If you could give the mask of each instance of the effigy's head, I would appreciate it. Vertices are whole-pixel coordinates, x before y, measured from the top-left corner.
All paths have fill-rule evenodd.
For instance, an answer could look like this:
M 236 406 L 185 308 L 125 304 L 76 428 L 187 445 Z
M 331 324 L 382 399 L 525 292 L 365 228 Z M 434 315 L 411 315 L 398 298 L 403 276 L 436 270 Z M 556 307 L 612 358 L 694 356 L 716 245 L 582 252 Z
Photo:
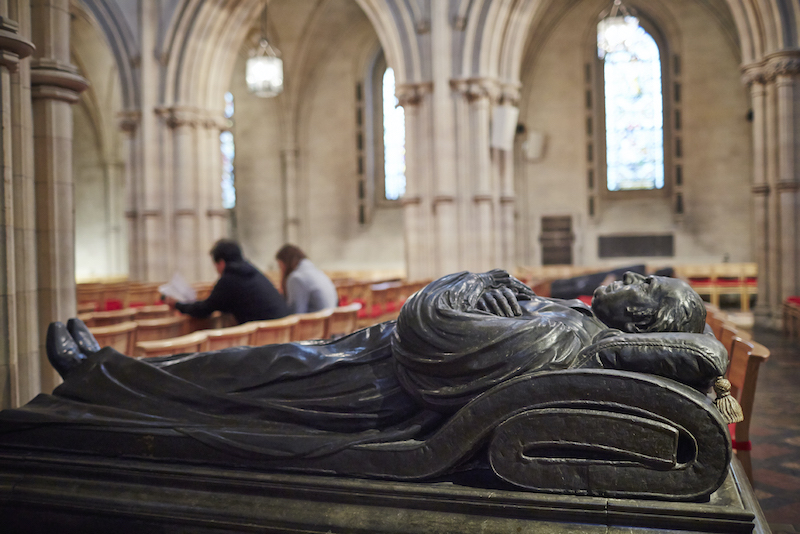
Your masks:
M 624 275 L 622 280 L 597 288 L 593 294 L 592 308 L 596 316 L 608 326 L 632 333 L 657 332 L 677 332 L 702 333 L 705 327 L 706 310 L 702 299 L 688 284 L 679 279 L 656 276 L 645 276 L 629 272 Z

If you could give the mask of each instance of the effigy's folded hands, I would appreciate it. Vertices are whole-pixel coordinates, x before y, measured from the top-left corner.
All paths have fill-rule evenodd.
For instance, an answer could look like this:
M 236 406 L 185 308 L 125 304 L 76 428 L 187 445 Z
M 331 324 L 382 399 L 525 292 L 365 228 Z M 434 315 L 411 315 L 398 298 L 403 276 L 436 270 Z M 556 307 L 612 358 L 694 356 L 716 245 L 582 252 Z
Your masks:
M 503 287 L 498 289 L 487 289 L 476 304 L 477 309 L 483 311 L 502 317 L 513 317 L 522 315 L 522 311 L 515 294 L 512 290 L 507 287 Z

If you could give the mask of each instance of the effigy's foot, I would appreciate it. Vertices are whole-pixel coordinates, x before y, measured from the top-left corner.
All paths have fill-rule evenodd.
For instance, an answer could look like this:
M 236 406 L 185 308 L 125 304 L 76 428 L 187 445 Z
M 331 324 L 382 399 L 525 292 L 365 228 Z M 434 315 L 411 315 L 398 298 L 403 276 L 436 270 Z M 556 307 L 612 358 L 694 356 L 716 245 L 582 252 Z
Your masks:
M 70 318 L 67 323 L 67 330 L 77 344 L 82 354 L 98 352 L 101 348 L 99 344 L 83 321 L 78 318 Z
M 54 322 L 49 325 L 46 338 L 46 350 L 48 358 L 51 364 L 62 377 L 66 377 L 73 369 L 86 359 L 86 355 L 81 352 L 78 345 L 64 324 L 60 322 Z

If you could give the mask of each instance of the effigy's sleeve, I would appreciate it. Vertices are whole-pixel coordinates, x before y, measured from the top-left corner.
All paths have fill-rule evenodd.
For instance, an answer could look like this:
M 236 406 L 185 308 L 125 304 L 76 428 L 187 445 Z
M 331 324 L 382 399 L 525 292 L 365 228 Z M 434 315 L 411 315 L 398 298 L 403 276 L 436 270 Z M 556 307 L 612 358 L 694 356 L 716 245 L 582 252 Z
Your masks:
M 507 287 L 521 300 L 537 298 L 530 289 L 503 270 L 477 274 L 466 272 L 453 274 L 439 279 L 411 297 L 401 311 L 392 340 L 392 350 L 399 380 L 405 389 L 425 407 L 447 413 L 458 409 L 476 396 L 508 378 L 537 370 L 569 368 L 576 353 L 590 341 L 581 325 L 580 314 L 566 306 L 551 306 L 548 313 L 524 314 L 518 317 L 502 317 L 477 309 L 478 302 L 487 291 Z

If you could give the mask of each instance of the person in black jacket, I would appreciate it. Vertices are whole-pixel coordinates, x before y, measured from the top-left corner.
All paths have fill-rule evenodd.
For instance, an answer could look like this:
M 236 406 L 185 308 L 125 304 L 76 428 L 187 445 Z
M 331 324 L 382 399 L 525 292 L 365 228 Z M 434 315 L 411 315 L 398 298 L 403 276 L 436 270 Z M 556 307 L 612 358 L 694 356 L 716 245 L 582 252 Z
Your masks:
M 236 241 L 229 239 L 220 239 L 215 243 L 210 253 L 220 277 L 207 299 L 191 303 L 171 302 L 179 312 L 199 318 L 203 318 L 218 310 L 225 313 L 231 313 L 239 324 L 251 321 L 275 319 L 287 316 L 289 311 L 284 299 L 265 275 L 243 258 L 241 248 Z

